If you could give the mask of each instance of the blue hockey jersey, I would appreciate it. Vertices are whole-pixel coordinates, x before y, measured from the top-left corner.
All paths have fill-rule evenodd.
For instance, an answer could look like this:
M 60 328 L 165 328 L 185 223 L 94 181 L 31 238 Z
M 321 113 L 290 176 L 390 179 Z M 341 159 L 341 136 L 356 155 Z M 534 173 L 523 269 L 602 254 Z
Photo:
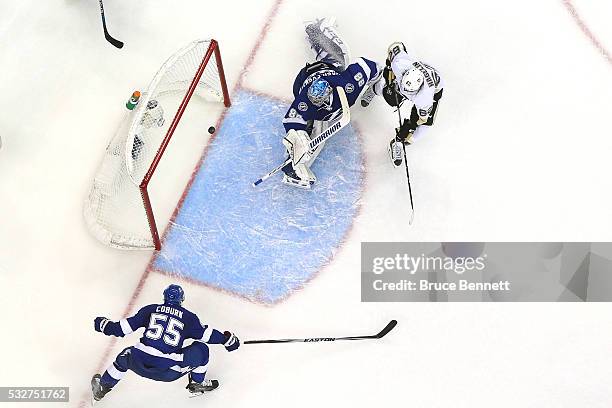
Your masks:
M 180 352 L 186 339 L 192 339 L 211 344 L 223 344 L 226 339 L 224 334 L 219 331 L 201 323 L 198 317 L 192 312 L 181 306 L 162 304 L 152 304 L 143 307 L 134 315 L 118 322 L 108 321 L 102 329 L 103 334 L 122 337 L 141 328 L 146 328 L 140 340 L 142 346 L 138 348 L 150 354 L 162 356 Z
M 333 120 L 341 114 L 341 105 L 336 87 L 343 87 L 350 107 L 354 104 L 370 80 L 380 75 L 376 62 L 363 58 L 358 58 L 355 63 L 351 64 L 344 71 L 339 72 L 331 65 L 319 62 L 307 66 L 300 71 L 296 77 L 293 87 L 294 100 L 282 121 L 286 132 L 292 129 L 311 132 L 313 121 L 326 121 Z M 333 88 L 331 107 L 318 107 L 312 104 L 307 96 L 308 88 L 318 78 L 324 78 Z

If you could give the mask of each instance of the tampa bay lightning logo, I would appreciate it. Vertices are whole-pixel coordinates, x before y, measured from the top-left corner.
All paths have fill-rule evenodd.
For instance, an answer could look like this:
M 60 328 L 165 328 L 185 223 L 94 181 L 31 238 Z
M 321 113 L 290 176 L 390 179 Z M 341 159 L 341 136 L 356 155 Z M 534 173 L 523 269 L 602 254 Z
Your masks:
M 298 105 L 298 110 L 304 112 L 308 110 L 308 105 L 304 102 L 300 102 Z
M 347 83 L 344 88 L 346 93 L 349 94 L 353 92 L 355 88 L 353 84 L 351 83 Z

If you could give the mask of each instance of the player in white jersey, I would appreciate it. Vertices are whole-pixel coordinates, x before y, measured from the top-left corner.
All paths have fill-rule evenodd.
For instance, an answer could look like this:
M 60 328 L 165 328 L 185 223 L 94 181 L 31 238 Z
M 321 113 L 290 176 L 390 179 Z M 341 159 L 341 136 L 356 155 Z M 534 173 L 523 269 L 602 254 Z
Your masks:
M 437 70 L 425 63 L 417 60 L 408 54 L 403 43 L 395 42 L 389 46 L 385 69 L 383 73 L 384 81 L 382 79 L 369 87 L 362 96 L 361 103 L 363 107 L 367 107 L 375 95 L 382 95 L 387 103 L 393 107 L 398 107 L 402 121 L 396 131 L 396 136 L 389 142 L 389 151 L 392 162 L 396 166 L 402 165 L 402 148 L 401 143 L 410 144 L 414 141 L 414 134 L 417 127 L 422 125 L 431 126 L 434 122 L 439 101 L 442 96 L 444 84 Z

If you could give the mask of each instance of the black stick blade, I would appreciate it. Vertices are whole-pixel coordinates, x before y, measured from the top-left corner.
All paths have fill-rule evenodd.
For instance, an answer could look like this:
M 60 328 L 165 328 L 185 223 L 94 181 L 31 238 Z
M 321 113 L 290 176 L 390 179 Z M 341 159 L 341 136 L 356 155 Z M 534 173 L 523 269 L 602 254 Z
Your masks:
M 107 33 L 105 33 L 105 37 L 107 41 L 117 48 L 121 49 L 124 45 L 124 43 L 112 37 Z
M 381 330 L 375 337 L 379 339 L 383 337 L 396 327 L 397 323 L 397 321 L 395 320 L 391 320 L 386 326 L 386 327 Z
M 107 41 L 117 48 L 121 49 L 124 45 L 124 43 L 112 37 L 108 32 L 106 22 L 104 8 L 103 4 L 103 0 L 99 0 L 99 4 L 104 34 Z

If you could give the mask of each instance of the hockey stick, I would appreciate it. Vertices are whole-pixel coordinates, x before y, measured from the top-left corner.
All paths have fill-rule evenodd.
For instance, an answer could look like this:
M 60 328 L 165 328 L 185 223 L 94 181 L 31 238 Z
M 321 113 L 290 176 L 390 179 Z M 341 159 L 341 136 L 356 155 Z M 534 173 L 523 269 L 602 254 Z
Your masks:
M 261 177 L 261 178 L 251 184 L 255 187 L 279 171 L 291 161 L 290 157 L 287 160 L 265 175 Z
M 335 338 L 331 337 L 315 338 L 289 339 L 282 339 L 260 340 L 248 340 L 243 343 L 245 344 L 260 344 L 283 343 L 306 342 L 327 342 L 343 340 L 358 340 L 379 339 L 383 337 L 391 331 L 397 324 L 397 320 L 391 320 L 380 332 L 374 335 L 339 337 Z
M 413 197 L 411 189 L 410 177 L 407 163 L 406 152 L 405 144 L 403 143 L 402 143 L 405 166 L 406 172 L 409 191 L 411 208 L 411 215 L 409 221 L 409 225 L 412 225 L 414 218 L 414 212 Z
M 104 34 L 107 41 L 117 48 L 121 49 L 124 45 L 124 43 L 112 37 L 108 32 L 106 24 L 104 9 L 103 4 L 103 0 L 99 0 L 100 9 L 103 27 Z
M 337 133 L 350 122 L 350 109 L 346 95 L 342 87 L 336 87 L 342 107 L 342 117 L 318 136 L 310 141 L 309 146 L 309 150 L 312 151 L 316 149 L 319 145 Z M 263 176 L 252 184 L 255 187 L 279 171 L 285 166 L 291 162 L 291 158 L 287 158 L 283 163 Z
M 407 181 L 409 190 L 411 210 L 411 213 L 409 221 L 409 225 L 412 225 L 414 218 L 414 212 L 413 197 L 411 189 L 411 185 L 408 165 L 407 161 L 405 144 L 401 141 L 403 150 L 403 156 L 407 178 Z M 401 129 L 402 124 L 402 120 L 399 103 L 398 95 L 399 91 L 395 88 L 395 96 L 399 121 L 399 125 Z M 396 132 L 396 137 L 395 135 L 396 142 L 400 142 L 399 137 L 399 132 Z

